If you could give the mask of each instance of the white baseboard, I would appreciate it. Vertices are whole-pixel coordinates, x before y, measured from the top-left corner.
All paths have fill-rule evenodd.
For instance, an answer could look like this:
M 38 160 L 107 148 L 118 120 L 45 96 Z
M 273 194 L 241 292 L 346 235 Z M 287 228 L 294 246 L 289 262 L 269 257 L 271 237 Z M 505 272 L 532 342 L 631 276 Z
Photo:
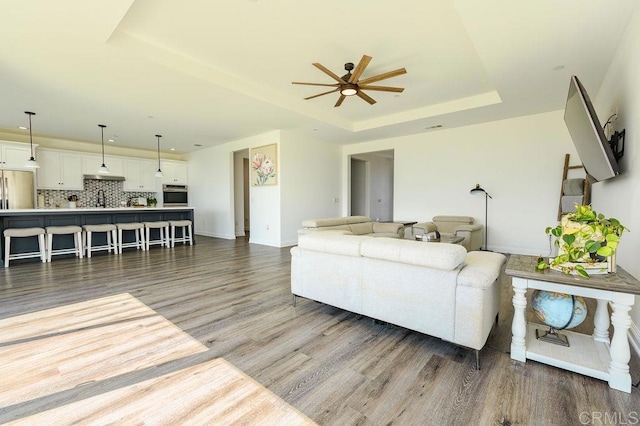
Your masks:
M 227 239 L 231 240 L 236 239 L 235 235 L 226 234 L 222 234 L 210 232 L 204 232 L 200 231 L 198 232 L 194 232 L 195 236 L 199 235 L 216 238 Z

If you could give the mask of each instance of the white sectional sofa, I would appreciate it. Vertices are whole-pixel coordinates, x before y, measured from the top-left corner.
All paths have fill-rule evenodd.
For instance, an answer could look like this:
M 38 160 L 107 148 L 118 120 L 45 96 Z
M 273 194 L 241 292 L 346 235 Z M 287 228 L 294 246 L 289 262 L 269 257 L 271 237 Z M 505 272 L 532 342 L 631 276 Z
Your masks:
M 476 362 L 480 348 L 484 346 L 498 313 L 500 302 L 500 290 L 497 281 L 506 258 L 501 254 L 490 252 L 468 252 L 460 245 L 326 233 L 311 233 L 299 237 L 299 245 L 292 248 L 291 290 L 294 297 L 300 296 L 443 339 L 450 342 L 476 350 Z
M 364 216 L 350 216 L 346 217 L 315 219 L 306 220 L 302 222 L 302 229 L 298 230 L 298 235 L 302 235 L 313 232 L 320 231 L 332 231 L 335 233 L 359 235 L 368 235 L 376 237 L 401 238 L 404 236 L 404 225 L 399 223 L 385 222 L 378 222 L 372 221 L 370 217 Z

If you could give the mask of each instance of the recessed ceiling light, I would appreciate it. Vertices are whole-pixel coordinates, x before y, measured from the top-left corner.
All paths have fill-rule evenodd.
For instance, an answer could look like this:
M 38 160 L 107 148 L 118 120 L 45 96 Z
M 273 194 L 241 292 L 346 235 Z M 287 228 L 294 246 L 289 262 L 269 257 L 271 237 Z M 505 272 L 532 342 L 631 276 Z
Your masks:
M 194 144 L 195 147 L 200 147 L 203 145 L 199 144 Z
M 438 128 L 442 128 L 443 126 L 440 124 L 436 124 L 438 125 L 434 125 L 426 127 L 425 126 L 425 130 L 430 130 Z
M 26 130 L 29 128 L 22 126 L 17 127 L 22 130 Z
M 171 151 L 175 151 L 175 148 L 170 148 Z
M 554 66 L 553 70 L 558 71 L 563 69 L 566 67 L 563 65 L 559 65 L 555 67 Z

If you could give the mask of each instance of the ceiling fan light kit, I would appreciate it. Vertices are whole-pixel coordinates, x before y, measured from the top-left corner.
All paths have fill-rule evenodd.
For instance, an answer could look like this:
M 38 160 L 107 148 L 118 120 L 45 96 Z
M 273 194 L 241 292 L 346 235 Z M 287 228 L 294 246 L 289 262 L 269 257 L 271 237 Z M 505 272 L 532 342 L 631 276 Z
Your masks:
M 340 93 L 345 96 L 352 96 L 357 94 L 358 92 L 358 88 L 356 85 L 352 84 L 346 84 L 342 86 L 341 87 Z
M 401 93 L 405 89 L 400 87 L 380 86 L 373 86 L 369 84 L 372 83 L 404 74 L 407 72 L 405 68 L 402 68 L 360 80 L 360 79 L 372 58 L 364 54 L 357 66 L 350 62 L 345 64 L 345 69 L 348 73 L 341 77 L 331 71 L 319 63 L 313 63 L 314 66 L 335 80 L 337 83 L 330 84 L 322 83 L 292 82 L 292 84 L 331 87 L 335 89 L 315 95 L 304 98 L 306 100 L 332 93 L 339 92 L 340 96 L 334 107 L 340 106 L 346 97 L 356 95 L 371 105 L 377 102 L 365 93 L 366 90 L 391 92 Z

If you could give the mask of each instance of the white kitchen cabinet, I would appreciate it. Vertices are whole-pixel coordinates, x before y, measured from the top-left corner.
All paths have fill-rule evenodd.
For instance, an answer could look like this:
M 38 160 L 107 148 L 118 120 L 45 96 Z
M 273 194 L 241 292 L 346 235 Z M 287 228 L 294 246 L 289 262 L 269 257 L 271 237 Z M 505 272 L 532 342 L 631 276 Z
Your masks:
M 82 155 L 82 173 L 85 174 L 95 175 L 102 163 L 102 155 Z M 109 175 L 116 176 L 124 176 L 124 163 L 123 159 L 119 157 L 105 156 L 105 163 L 110 172 Z
M 165 184 L 182 184 L 186 185 L 188 180 L 188 174 L 187 163 L 182 162 L 166 161 L 162 161 L 162 170 L 163 174 L 162 183 Z
M 83 190 L 82 162 L 82 155 L 62 151 L 43 149 L 39 149 L 36 158 L 41 167 L 37 171 L 37 184 L 39 189 Z
M 154 173 L 157 171 L 157 164 L 154 160 L 132 159 L 124 159 L 124 172 L 125 180 L 123 183 L 123 187 L 124 191 L 149 192 L 157 192 L 157 180 Z
M 26 161 L 31 157 L 30 149 L 30 145 L 26 144 L 10 143 L 0 143 L 0 167 L 6 169 L 26 169 L 24 166 Z

